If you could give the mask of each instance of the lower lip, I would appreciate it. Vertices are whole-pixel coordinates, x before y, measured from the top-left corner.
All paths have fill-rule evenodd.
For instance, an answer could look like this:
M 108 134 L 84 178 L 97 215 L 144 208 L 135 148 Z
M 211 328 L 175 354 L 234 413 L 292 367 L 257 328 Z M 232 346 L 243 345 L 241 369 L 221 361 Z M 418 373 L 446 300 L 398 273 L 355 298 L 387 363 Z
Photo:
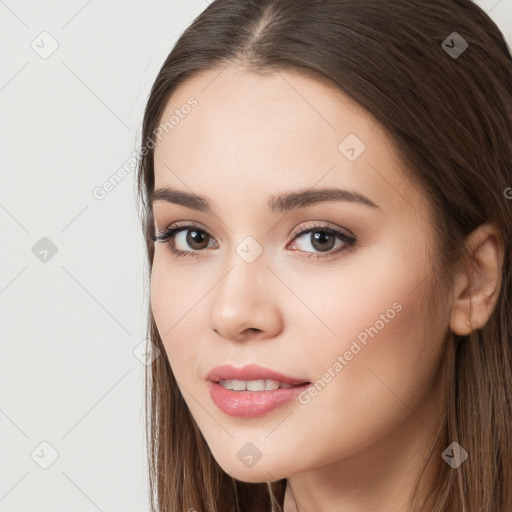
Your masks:
M 217 383 L 209 381 L 209 390 L 213 401 L 224 413 L 236 417 L 251 418 L 261 416 L 284 404 L 293 400 L 310 385 L 309 383 L 291 388 L 280 388 L 275 390 L 259 391 L 236 391 L 227 389 Z

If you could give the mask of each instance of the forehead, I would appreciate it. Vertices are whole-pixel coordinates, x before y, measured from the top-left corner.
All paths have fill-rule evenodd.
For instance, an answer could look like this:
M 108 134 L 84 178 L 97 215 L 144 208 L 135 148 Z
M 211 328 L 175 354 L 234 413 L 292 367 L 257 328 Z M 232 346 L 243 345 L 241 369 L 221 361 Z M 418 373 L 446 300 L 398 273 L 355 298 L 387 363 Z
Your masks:
M 160 120 L 161 124 L 180 113 L 191 97 L 197 101 L 197 105 L 164 135 L 167 140 L 165 150 L 179 150 L 183 142 L 190 142 L 191 138 L 202 143 L 195 155 L 200 156 L 207 148 L 209 154 L 224 155 L 249 153 L 255 150 L 263 150 L 272 158 L 280 157 L 286 153 L 289 160 L 299 156 L 301 151 L 314 146 L 334 154 L 338 152 L 337 141 L 347 129 L 364 138 L 367 131 L 375 123 L 366 112 L 341 93 L 314 80 L 294 72 L 282 71 L 264 75 L 238 70 L 233 64 L 224 68 L 202 72 L 178 87 L 172 95 Z M 164 145 L 160 143 L 155 152 L 157 162 Z
M 251 191 L 253 196 L 267 196 L 270 190 L 276 192 L 318 186 L 338 186 L 361 191 L 386 203 L 387 208 L 406 208 L 414 198 L 404 202 L 406 197 L 418 196 L 416 209 L 421 208 L 422 194 L 406 180 L 404 171 L 394 152 L 391 141 L 383 129 L 370 114 L 336 88 L 294 71 L 280 71 L 263 75 L 237 69 L 233 64 L 225 67 L 199 73 L 179 86 L 172 95 L 160 119 L 160 124 L 172 119 L 157 142 L 154 155 L 155 171 L 155 189 L 163 186 L 184 187 L 222 201 L 226 194 L 235 190 Z

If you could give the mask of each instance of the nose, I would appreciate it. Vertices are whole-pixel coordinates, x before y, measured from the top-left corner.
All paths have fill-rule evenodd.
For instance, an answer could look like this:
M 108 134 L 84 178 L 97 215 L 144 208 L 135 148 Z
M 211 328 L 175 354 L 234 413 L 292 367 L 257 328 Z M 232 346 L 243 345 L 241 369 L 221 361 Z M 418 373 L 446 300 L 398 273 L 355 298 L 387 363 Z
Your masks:
M 209 327 L 219 335 L 226 339 L 238 341 L 249 339 L 264 339 L 276 336 L 283 328 L 283 316 L 279 306 L 278 289 L 280 282 L 266 266 L 266 260 L 261 256 L 252 263 L 248 263 L 237 255 L 230 261 L 231 266 L 218 283 L 210 292 Z

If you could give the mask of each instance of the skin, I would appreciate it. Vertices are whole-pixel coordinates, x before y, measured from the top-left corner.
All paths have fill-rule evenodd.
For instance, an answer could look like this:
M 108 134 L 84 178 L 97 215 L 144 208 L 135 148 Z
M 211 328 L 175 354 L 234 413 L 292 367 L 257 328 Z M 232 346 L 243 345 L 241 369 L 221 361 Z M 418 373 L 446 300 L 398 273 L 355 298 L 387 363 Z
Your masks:
M 455 278 L 452 292 L 439 302 L 440 314 L 437 324 L 429 320 L 426 307 L 431 299 L 432 212 L 423 192 L 413 187 L 393 150 L 390 139 L 372 117 L 338 90 L 290 70 L 261 76 L 230 64 L 226 69 L 203 72 L 184 83 L 173 93 L 161 118 L 165 121 L 193 95 L 199 104 L 156 144 L 155 152 L 155 189 L 167 186 L 209 197 L 214 209 L 214 215 L 163 201 L 154 202 L 155 227 L 159 231 L 179 221 L 197 223 L 212 239 L 197 258 L 177 258 L 166 243 L 156 243 L 151 280 L 151 308 L 174 374 L 186 402 L 219 465 L 232 477 L 252 483 L 288 478 L 284 512 L 320 510 L 324 512 L 398 512 L 406 503 L 441 421 L 443 384 L 440 371 L 443 343 L 450 330 L 464 334 L 485 323 L 499 293 L 499 269 L 503 260 L 495 230 L 487 226 L 473 235 L 470 247 L 480 251 L 475 259 L 475 280 L 463 273 Z M 377 321 L 396 302 L 402 309 L 356 354 L 306 406 L 294 401 L 257 418 L 245 419 L 228 416 L 211 401 L 205 377 L 214 366 L 227 363 L 237 366 L 254 363 L 315 383 L 348 350 L 356 336 Z M 364 194 L 379 206 L 380 210 L 352 202 L 330 201 L 285 213 L 271 213 L 264 208 L 269 195 L 321 187 L 339 187 Z M 307 228 L 312 221 L 322 226 L 350 230 L 359 240 L 354 249 L 324 257 L 308 234 L 291 237 L 293 228 Z M 352 163 L 337 147 L 350 134 L 356 134 L 367 149 Z M 234 251 L 246 236 L 253 236 L 264 252 L 249 264 Z M 241 463 L 236 454 L 249 441 L 263 454 L 260 460 L 250 468 Z M 439 444 L 425 476 L 427 482 L 444 463 L 440 455 L 446 446 Z M 177 236 L 178 249 L 194 251 L 185 241 L 186 230 Z M 472 300 L 472 325 L 467 327 L 470 288 Z M 331 253 L 344 244 L 339 240 Z

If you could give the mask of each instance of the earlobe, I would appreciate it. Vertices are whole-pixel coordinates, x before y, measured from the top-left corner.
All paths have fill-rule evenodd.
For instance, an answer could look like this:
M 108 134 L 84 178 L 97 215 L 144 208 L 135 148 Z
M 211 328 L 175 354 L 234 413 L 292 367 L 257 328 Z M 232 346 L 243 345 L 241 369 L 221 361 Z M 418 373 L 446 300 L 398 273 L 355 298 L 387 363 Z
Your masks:
M 474 330 L 482 328 L 487 322 L 497 302 L 500 293 L 502 281 L 502 272 L 504 257 L 504 244 L 499 230 L 491 224 L 483 224 L 474 230 L 466 239 L 466 245 L 470 259 L 454 280 L 452 311 L 450 321 L 451 330 L 457 335 L 468 335 Z

